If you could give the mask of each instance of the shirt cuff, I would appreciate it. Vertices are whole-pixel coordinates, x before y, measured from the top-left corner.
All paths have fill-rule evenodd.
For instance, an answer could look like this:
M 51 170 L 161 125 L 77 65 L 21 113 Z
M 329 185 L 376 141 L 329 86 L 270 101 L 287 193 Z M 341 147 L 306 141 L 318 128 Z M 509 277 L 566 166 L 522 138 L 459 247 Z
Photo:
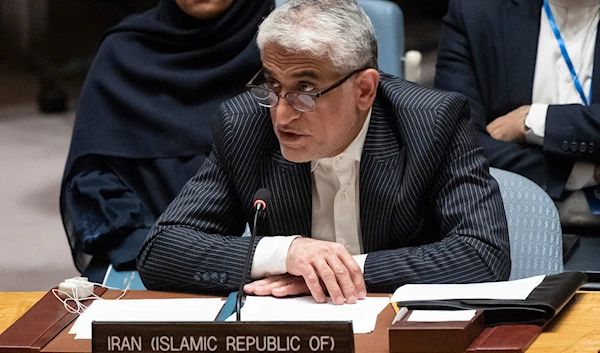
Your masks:
M 254 255 L 251 270 L 251 279 L 257 279 L 264 278 L 273 275 L 278 275 L 287 273 L 287 267 L 286 263 L 288 250 L 293 240 L 300 236 L 296 235 L 297 236 L 271 236 L 262 238 L 257 245 Z
M 366 260 L 368 254 L 359 254 L 361 255 L 356 255 L 352 256 L 353 258 L 357 263 L 360 268 L 362 273 L 364 274 L 364 268 Z
M 584 188 L 597 185 L 594 176 L 595 164 L 588 162 L 576 162 L 573 166 L 572 170 L 566 183 L 565 188 L 567 191 L 571 191 L 580 190 Z
M 526 136 L 526 141 L 531 144 L 543 145 L 547 112 L 549 104 L 532 104 L 528 113 L 525 120 L 525 125 L 528 129 Z

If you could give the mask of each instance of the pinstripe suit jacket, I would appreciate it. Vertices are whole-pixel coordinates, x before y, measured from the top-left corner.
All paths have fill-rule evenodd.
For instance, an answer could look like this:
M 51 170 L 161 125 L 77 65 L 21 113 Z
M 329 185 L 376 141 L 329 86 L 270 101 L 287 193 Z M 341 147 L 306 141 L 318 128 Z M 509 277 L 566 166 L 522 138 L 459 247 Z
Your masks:
M 426 89 L 382 73 L 361 158 L 359 178 L 362 244 L 367 256 L 364 276 L 369 292 L 390 292 L 406 282 L 470 282 L 507 279 L 510 271 L 508 232 L 502 201 L 496 182 L 488 173 L 488 168 L 469 126 L 467 101 L 463 96 Z M 257 105 L 247 93 L 221 104 L 214 130 L 215 140 L 211 154 L 196 176 L 192 178 L 155 224 L 138 256 L 138 270 L 146 287 L 154 289 L 221 293 L 237 289 L 242 275 L 249 238 L 240 236 L 251 217 L 254 191 L 263 187 L 271 191 L 273 200 L 266 212 L 265 235 L 311 235 L 311 184 L 310 163 L 292 163 L 283 158 L 266 109 Z

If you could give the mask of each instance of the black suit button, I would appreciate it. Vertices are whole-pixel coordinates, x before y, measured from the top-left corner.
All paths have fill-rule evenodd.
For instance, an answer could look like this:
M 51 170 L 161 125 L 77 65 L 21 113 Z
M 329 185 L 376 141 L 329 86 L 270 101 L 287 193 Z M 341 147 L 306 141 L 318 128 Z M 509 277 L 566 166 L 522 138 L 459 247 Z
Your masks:
M 206 272 L 202 274 L 202 277 L 203 281 L 208 282 L 210 281 L 210 276 L 208 272 Z
M 547 192 L 548 187 L 547 186 L 546 184 L 543 184 L 542 187 L 543 190 Z
M 222 273 L 219 274 L 219 283 L 224 284 L 227 282 L 228 277 L 227 273 L 222 272 Z
M 200 272 L 196 272 L 193 277 L 194 280 L 199 282 L 200 281 L 202 280 L 202 276 Z
M 593 142 L 592 142 L 590 143 L 589 143 L 588 147 L 588 151 L 590 154 L 594 152 L 595 150 L 595 146 Z
M 572 142 L 570 148 L 571 152 L 575 153 L 576 151 L 577 153 L 578 147 L 578 146 L 576 142 Z
M 581 142 L 580 146 L 579 147 L 579 151 L 582 153 L 586 152 L 587 148 L 587 146 L 585 142 Z
M 216 272 L 212 272 L 210 275 L 210 280 L 213 282 L 218 282 L 219 278 L 218 274 Z
M 569 145 L 567 141 L 563 141 L 561 147 L 564 152 L 568 151 L 569 147 Z

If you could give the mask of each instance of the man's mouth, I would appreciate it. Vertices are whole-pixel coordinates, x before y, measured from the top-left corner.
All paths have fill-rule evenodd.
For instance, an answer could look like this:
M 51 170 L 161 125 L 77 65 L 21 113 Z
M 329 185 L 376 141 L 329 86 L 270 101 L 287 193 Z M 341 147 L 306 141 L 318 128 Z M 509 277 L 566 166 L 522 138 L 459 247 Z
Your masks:
M 281 129 L 277 132 L 279 132 L 279 137 L 281 141 L 282 142 L 286 144 L 296 143 L 297 142 L 303 138 L 301 137 L 305 137 L 307 135 L 290 130 L 281 130 Z

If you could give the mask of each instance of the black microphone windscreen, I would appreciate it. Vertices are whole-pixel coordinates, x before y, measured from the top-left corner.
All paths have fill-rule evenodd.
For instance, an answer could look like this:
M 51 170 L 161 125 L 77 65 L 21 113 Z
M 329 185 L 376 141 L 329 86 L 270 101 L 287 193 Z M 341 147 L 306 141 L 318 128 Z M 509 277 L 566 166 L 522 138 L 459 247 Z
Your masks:
M 271 202 L 271 192 L 263 187 L 255 192 L 254 197 L 254 220 L 250 239 L 250 243 L 247 252 L 241 279 L 236 298 L 236 317 L 239 322 L 241 318 L 242 297 L 245 295 L 243 288 L 246 283 L 247 277 L 250 272 L 250 266 L 252 253 L 253 253 L 255 238 L 258 232 L 259 214 L 266 209 L 267 205 Z
M 269 190 L 265 188 L 260 188 L 262 189 L 257 190 L 254 196 L 254 200 L 260 200 L 264 201 L 267 205 L 271 202 L 271 194 Z

